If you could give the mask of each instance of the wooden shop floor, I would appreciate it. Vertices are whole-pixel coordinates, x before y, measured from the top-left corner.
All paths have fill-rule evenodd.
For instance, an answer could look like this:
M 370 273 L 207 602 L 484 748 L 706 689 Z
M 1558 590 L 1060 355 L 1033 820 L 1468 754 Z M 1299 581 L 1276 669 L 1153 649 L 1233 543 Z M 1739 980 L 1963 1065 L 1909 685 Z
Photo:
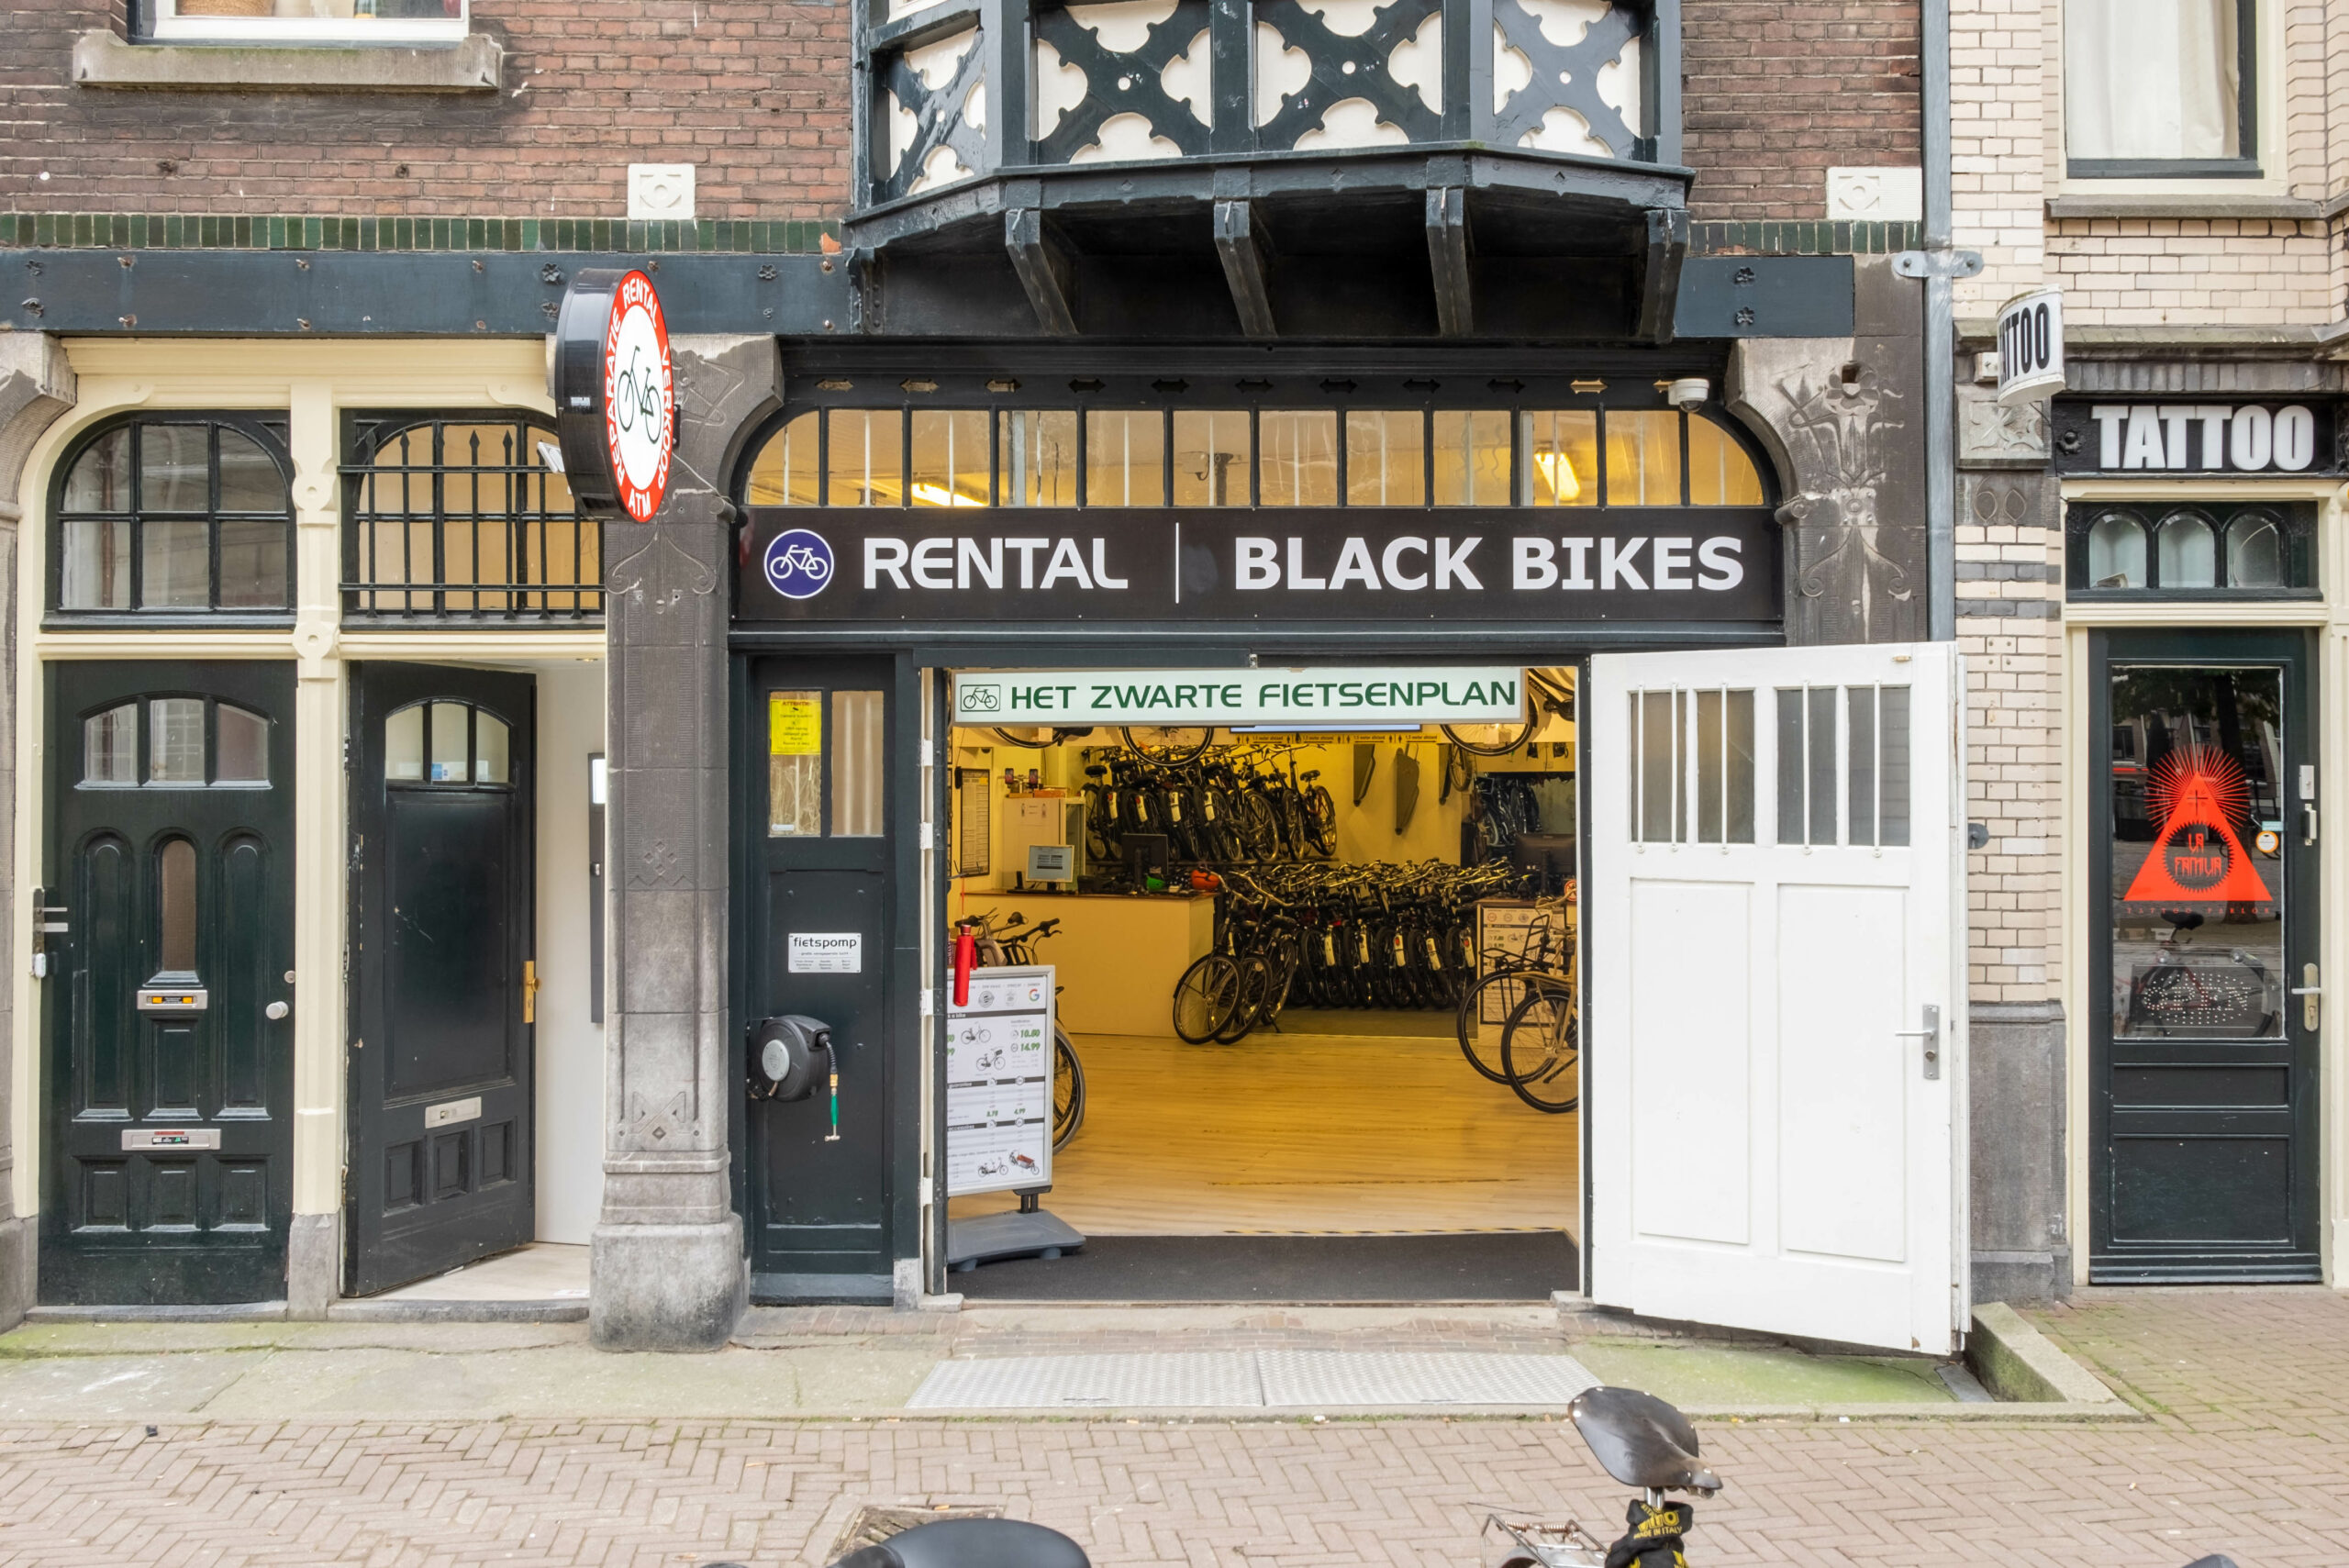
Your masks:
M 1541 1114 L 1470 1069 L 1452 1038 L 1291 1033 L 1254 1035 L 1236 1046 L 1190 1046 L 1174 1040 L 1096 1035 L 1074 1037 L 1088 1084 L 1086 1118 L 1073 1141 L 1054 1156 L 1054 1184 L 1043 1205 L 1079 1229 L 1094 1235 L 1386 1234 L 1529 1229 L 1580 1232 L 1578 1116 Z M 953 1199 L 949 1214 L 956 1219 L 1016 1207 L 1009 1194 Z

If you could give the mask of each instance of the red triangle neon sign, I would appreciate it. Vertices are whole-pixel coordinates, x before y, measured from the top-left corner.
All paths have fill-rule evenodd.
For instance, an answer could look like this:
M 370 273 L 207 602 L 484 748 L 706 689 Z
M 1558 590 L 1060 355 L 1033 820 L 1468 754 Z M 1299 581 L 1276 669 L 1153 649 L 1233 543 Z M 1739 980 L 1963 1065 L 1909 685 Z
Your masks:
M 2130 903 L 2242 904 L 2272 902 L 2274 896 L 2246 853 L 2234 824 L 2248 806 L 2248 789 L 2241 766 L 2223 751 L 2194 744 L 2171 751 L 2154 765 L 2147 785 L 2147 803 L 2161 815 L 2162 825 L 2154 845 L 2123 898 Z

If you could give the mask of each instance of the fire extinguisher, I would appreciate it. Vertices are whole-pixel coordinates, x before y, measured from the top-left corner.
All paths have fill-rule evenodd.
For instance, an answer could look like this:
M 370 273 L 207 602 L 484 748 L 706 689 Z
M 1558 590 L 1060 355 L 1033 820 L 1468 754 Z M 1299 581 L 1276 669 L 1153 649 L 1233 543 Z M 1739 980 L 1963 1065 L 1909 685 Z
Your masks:
M 974 931 L 969 923 L 963 922 L 957 925 L 952 963 L 952 1002 L 955 1007 L 968 1006 L 972 974 L 975 965 L 976 947 Z

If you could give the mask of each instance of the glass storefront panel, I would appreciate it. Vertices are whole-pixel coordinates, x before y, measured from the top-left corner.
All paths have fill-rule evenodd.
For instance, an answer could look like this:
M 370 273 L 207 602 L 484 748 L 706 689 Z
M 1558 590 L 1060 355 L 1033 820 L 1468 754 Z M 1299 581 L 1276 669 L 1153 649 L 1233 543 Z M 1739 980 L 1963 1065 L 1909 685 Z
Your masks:
M 2278 1039 L 2284 1029 L 2285 946 L 2283 672 L 2275 667 L 2116 665 L 2111 669 L 2110 894 L 2107 928 L 2111 947 L 2111 1029 L 2115 1038 Z

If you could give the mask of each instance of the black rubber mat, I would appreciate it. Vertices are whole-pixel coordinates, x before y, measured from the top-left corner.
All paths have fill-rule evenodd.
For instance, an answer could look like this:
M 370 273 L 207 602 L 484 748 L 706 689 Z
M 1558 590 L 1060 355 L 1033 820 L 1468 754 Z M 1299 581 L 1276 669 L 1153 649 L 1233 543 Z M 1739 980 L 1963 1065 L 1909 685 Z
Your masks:
M 1414 1236 L 1109 1236 L 1092 1239 L 1081 1251 L 1056 1259 L 1012 1259 L 947 1275 L 947 1288 L 974 1299 L 1005 1300 L 1201 1302 L 1259 1301 L 1311 1302 L 1546 1301 L 1553 1290 L 1579 1288 L 1579 1259 L 1575 1241 L 1564 1232 L 1494 1232 Z

